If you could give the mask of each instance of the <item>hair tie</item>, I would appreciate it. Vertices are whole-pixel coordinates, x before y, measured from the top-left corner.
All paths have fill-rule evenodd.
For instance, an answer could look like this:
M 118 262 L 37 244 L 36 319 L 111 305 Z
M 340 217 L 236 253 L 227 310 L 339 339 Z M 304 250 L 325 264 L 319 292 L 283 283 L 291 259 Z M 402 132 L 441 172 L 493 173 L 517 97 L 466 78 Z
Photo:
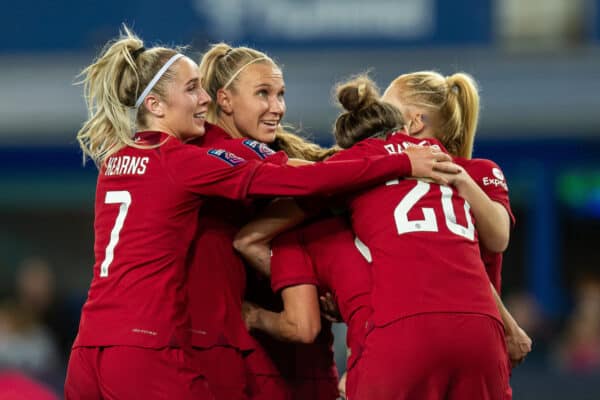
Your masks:
M 132 57 L 134 61 L 138 58 L 138 56 L 146 50 L 143 46 L 137 49 L 132 52 L 130 52 L 131 56 Z
M 176 53 L 161 67 L 148 84 L 142 93 L 136 101 L 135 106 L 136 109 L 140 107 L 146 97 L 151 91 L 156 84 L 162 76 L 168 69 L 173 63 L 184 55 L 180 53 Z
M 223 89 L 227 89 L 239 74 L 246 68 L 250 65 L 260 61 L 269 60 L 270 60 L 270 58 L 263 56 L 251 60 L 245 64 L 240 67 L 230 78 L 225 84 L 222 88 Z

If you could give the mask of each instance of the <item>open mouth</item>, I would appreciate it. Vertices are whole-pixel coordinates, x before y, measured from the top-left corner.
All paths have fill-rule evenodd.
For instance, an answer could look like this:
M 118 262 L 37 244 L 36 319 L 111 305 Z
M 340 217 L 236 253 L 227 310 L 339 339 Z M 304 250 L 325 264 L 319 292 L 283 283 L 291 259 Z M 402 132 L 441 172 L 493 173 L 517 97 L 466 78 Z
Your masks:
M 272 128 L 276 128 L 279 124 L 279 120 L 262 120 L 261 123 Z

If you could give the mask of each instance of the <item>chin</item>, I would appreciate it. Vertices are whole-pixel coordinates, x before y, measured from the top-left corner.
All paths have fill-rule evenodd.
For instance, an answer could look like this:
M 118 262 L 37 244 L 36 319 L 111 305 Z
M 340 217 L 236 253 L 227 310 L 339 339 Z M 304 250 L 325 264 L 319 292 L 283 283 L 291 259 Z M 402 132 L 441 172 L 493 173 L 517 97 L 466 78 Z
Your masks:
M 274 142 L 276 138 L 276 132 L 272 132 L 271 134 L 269 131 L 269 133 L 261 135 L 259 141 L 263 142 L 264 143 L 269 143 L 269 144 Z

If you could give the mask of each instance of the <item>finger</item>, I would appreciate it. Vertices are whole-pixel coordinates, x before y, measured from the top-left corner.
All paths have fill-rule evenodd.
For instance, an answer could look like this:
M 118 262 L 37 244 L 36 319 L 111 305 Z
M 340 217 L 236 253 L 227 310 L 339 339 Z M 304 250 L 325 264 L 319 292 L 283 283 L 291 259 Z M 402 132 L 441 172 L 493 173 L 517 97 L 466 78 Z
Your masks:
M 444 177 L 444 176 L 434 172 L 434 173 L 431 174 L 430 178 L 435 182 L 442 185 L 448 185 L 449 183 L 448 179 Z
M 452 158 L 447 154 L 442 152 L 436 151 L 432 151 L 433 156 L 434 154 L 434 159 L 439 162 L 451 162 L 452 160 Z
M 443 172 L 451 174 L 456 174 L 461 172 L 460 167 L 450 161 L 439 161 L 433 164 L 433 170 L 441 172 Z
M 329 315 L 329 314 L 323 312 L 322 311 L 321 316 L 328 321 L 333 323 L 337 322 L 337 320 Z

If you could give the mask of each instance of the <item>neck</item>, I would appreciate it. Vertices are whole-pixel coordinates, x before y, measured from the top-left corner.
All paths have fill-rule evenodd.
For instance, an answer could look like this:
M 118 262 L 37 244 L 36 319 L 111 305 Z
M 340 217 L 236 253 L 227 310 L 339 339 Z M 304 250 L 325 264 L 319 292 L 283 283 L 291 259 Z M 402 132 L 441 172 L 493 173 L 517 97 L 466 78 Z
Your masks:
M 244 136 L 236 129 L 235 125 L 232 120 L 233 119 L 226 116 L 219 116 L 218 121 L 217 119 L 216 125 L 218 126 L 226 132 L 233 138 L 243 138 Z

